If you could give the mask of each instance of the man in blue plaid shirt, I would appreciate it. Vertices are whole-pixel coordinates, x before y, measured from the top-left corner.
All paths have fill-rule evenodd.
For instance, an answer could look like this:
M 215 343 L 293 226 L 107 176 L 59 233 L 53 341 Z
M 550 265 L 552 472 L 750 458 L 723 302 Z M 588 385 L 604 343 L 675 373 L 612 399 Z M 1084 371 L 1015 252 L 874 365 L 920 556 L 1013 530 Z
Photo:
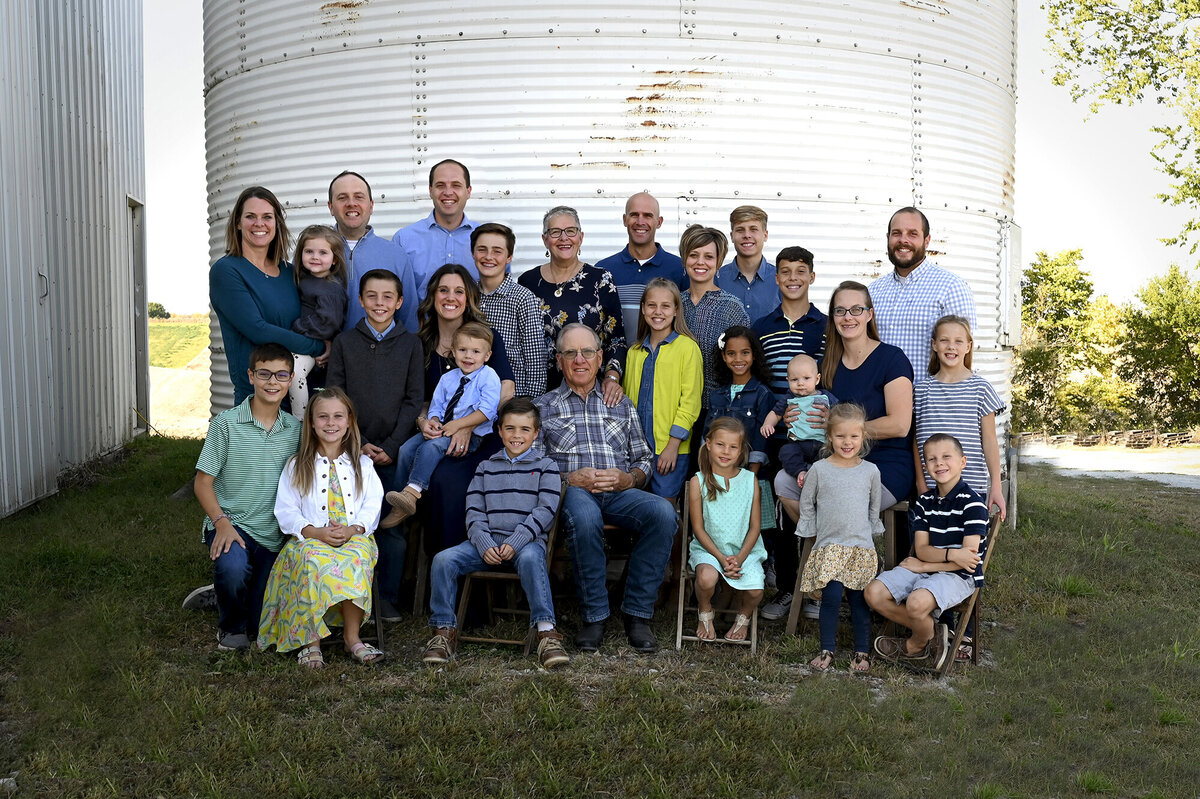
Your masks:
M 639 535 L 630 557 L 623 606 L 627 638 L 636 652 L 655 652 L 658 644 L 648 622 L 652 618 L 658 587 L 662 582 L 677 526 L 675 510 L 667 500 L 645 491 L 654 456 L 644 437 L 634 404 L 625 396 L 612 408 L 606 405 L 597 379 L 603 354 L 598 336 L 590 327 L 576 323 L 563 327 L 556 346 L 558 363 L 564 377 L 563 384 L 535 400 L 542 415 L 541 439 L 546 455 L 555 461 L 568 484 L 561 513 L 574 570 L 582 624 L 575 640 L 580 651 L 596 651 L 601 644 L 610 612 L 606 584 L 607 563 L 604 551 L 604 525 L 609 522 Z
M 870 284 L 869 289 L 881 341 L 902 348 L 912 365 L 916 381 L 928 374 L 933 326 L 938 319 L 950 313 L 969 319 L 972 330 L 977 330 L 974 298 L 968 284 L 960 277 L 936 265 L 925 256 L 930 238 L 929 222 L 924 213 L 912 206 L 895 211 L 888 223 L 887 251 L 894 270 L 881 276 Z

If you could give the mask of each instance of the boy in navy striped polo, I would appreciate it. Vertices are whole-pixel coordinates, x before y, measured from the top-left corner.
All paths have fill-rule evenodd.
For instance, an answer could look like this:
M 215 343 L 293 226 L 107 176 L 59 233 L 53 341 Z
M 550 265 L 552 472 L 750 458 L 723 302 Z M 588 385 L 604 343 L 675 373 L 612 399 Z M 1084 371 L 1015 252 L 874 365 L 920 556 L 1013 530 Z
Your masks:
M 457 620 L 454 612 L 458 578 L 473 571 L 494 569 L 508 562 L 518 573 L 530 607 L 530 627 L 536 626 L 538 642 L 537 654 L 542 667 L 550 669 L 570 662 L 556 627 L 546 556 L 547 537 L 560 499 L 561 479 L 557 463 L 530 450 L 540 431 L 540 411 L 529 398 L 516 397 L 500 408 L 498 427 L 504 450 L 480 464 L 468 490 L 466 502 L 467 541 L 435 555 L 431 571 L 430 626 L 436 630 L 424 650 L 423 661 L 433 666 L 452 659 L 457 645 Z
M 936 483 L 936 488 L 920 495 L 909 510 L 909 523 L 914 542 L 914 554 L 873 580 L 864 591 L 868 605 L 888 619 L 911 629 L 909 638 L 880 636 L 873 645 L 879 657 L 920 668 L 940 669 L 948 655 L 948 630 L 945 624 L 936 624 L 934 618 L 968 598 L 983 583 L 982 562 L 985 553 L 988 518 L 987 504 L 961 477 L 967 461 L 960 442 L 948 434 L 934 434 L 924 444 L 924 463 Z

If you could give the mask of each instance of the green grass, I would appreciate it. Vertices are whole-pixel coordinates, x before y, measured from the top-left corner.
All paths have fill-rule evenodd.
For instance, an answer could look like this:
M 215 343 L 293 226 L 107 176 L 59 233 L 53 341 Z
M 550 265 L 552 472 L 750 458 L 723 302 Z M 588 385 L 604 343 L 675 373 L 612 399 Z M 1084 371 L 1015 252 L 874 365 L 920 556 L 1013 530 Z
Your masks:
M 994 797 L 1191 795 L 1200 778 L 1195 749 L 1200 688 L 1200 631 L 1192 597 L 1200 571 L 1194 492 L 1143 482 L 1059 477 L 1044 467 L 1022 470 L 1020 528 L 1002 533 L 985 592 L 982 663 L 941 682 L 877 664 L 868 679 L 849 676 L 842 653 L 832 674 L 814 676 L 805 665 L 817 647 L 811 626 L 803 639 L 787 639 L 777 623 L 764 624 L 760 653 L 709 646 L 639 658 L 625 650 L 615 623 L 601 656 L 581 656 L 557 673 L 541 672 L 515 648 L 464 644 L 459 660 L 436 672 L 419 665 L 424 619 L 389 626 L 388 663 L 377 669 L 361 668 L 334 652 L 323 672 L 302 672 L 291 657 L 260 653 L 223 657 L 213 651 L 215 615 L 178 610 L 182 595 L 207 579 L 196 502 L 168 498 L 189 477 L 200 442 L 153 439 L 134 443 L 125 462 L 98 474 L 92 486 L 73 488 L 0 522 L 8 569 L 0 604 L 0 775 L 19 770 L 20 796 L 342 797 L 791 796 L 876 797 L 954 795 Z M 575 621 L 568 589 L 559 606 L 569 632 Z M 674 627 L 661 611 L 654 624 L 664 642 Z
M 207 320 L 201 317 L 194 321 L 149 319 L 149 354 L 151 366 L 167 368 L 182 368 L 209 346 L 209 326 Z

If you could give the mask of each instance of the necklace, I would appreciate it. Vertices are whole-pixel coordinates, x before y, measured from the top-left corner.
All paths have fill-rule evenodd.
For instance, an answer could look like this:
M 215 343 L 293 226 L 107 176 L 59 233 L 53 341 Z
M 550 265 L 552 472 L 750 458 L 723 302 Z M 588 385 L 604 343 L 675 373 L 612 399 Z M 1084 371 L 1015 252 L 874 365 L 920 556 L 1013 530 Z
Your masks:
M 575 269 L 570 275 L 561 281 L 556 281 L 550 280 L 556 287 L 554 294 L 555 298 L 561 298 L 566 284 L 575 278 L 578 274 L 583 265 L 577 264 L 579 268 Z M 553 276 L 554 267 L 548 263 L 549 270 L 552 276 Z

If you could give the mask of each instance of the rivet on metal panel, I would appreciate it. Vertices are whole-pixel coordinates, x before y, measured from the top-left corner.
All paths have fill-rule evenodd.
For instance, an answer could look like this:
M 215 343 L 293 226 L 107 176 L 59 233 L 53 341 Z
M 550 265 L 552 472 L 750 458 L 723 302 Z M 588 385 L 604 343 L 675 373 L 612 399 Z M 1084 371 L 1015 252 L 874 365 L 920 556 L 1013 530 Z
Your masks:
M 551 28 L 547 30 L 549 31 L 548 32 L 552 34 L 555 31 L 553 30 L 555 29 Z
M 595 33 L 599 34 L 601 32 L 600 29 L 601 28 L 595 28 Z
M 737 190 L 736 190 L 733 192 L 735 196 L 737 196 L 739 195 L 739 191 Z
M 463 36 L 463 32 L 461 31 L 457 33 L 460 37 Z
M 421 39 L 421 35 L 419 33 L 416 37 L 417 40 L 419 40 Z
M 502 30 L 502 35 L 507 35 L 508 32 L 507 29 L 503 29 L 505 30 Z
M 642 33 L 644 34 L 647 33 L 647 29 L 642 29 Z
M 550 194 L 554 195 L 556 192 L 556 190 L 555 189 L 551 189 L 550 192 Z
M 777 192 L 777 197 L 782 197 L 782 192 Z
M 817 38 L 816 41 L 817 44 L 821 43 L 821 39 L 819 38 Z

